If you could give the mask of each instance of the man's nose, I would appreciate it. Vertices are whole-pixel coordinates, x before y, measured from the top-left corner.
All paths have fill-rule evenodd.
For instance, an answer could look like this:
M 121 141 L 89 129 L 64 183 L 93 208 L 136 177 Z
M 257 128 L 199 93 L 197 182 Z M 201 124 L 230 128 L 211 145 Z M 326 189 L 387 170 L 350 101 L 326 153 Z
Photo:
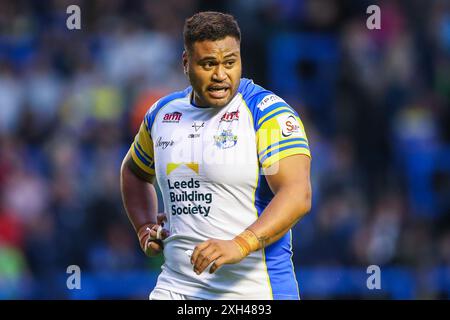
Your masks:
M 212 78 L 213 80 L 219 82 L 225 81 L 227 77 L 227 75 L 225 71 L 225 69 L 220 63 L 215 69 Z

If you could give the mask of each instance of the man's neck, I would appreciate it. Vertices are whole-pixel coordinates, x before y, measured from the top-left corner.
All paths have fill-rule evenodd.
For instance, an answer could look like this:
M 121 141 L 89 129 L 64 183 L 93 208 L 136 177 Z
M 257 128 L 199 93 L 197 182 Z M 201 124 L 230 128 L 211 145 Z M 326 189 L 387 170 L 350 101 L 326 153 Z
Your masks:
M 191 104 L 197 107 L 202 108 L 206 108 L 211 107 L 203 103 L 199 102 L 199 98 L 198 97 L 195 93 L 196 92 L 192 91 L 190 99 Z

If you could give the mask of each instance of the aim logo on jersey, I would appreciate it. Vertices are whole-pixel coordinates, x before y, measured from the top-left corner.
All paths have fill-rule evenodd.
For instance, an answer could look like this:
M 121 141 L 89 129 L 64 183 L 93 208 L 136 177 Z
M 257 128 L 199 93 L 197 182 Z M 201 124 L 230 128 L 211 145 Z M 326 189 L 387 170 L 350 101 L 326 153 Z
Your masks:
M 162 122 L 165 123 L 179 123 L 180 119 L 181 121 L 182 113 L 178 112 L 173 112 L 171 113 L 166 113 L 163 118 Z
M 233 133 L 231 129 L 224 129 L 219 135 L 215 135 L 214 137 L 215 145 L 221 149 L 225 149 L 230 148 L 236 145 L 238 137 L 234 134 Z
M 224 113 L 220 121 L 231 122 L 235 120 L 239 120 L 239 110 L 236 110 L 238 111 L 228 112 Z

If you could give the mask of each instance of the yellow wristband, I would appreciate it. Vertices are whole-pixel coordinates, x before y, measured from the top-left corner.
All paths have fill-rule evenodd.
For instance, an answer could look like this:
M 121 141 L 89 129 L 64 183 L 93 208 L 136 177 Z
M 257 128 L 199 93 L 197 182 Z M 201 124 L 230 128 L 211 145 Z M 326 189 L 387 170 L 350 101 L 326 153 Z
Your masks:
M 252 252 L 257 250 L 260 249 L 260 242 L 257 237 L 252 231 L 247 229 L 240 234 L 236 236 L 233 240 L 238 246 L 243 256 L 244 257 L 245 257 Z

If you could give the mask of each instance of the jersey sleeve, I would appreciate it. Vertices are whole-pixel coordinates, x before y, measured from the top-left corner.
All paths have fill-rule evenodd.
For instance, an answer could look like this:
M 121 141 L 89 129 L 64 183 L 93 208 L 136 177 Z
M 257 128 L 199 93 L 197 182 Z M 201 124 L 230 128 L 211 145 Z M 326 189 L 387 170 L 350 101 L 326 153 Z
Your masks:
M 254 122 L 256 131 L 257 147 L 259 162 L 262 167 L 266 168 L 286 157 L 297 154 L 302 154 L 311 157 L 308 140 L 306 134 L 303 124 L 297 112 L 282 99 L 274 94 L 269 94 L 259 99 L 259 103 L 256 105 Z
M 148 116 L 146 116 L 143 121 L 131 147 L 130 150 L 133 161 L 137 164 L 137 166 L 145 172 L 151 175 L 155 175 L 154 159 L 154 155 L 153 142 L 150 133 L 148 120 Z

